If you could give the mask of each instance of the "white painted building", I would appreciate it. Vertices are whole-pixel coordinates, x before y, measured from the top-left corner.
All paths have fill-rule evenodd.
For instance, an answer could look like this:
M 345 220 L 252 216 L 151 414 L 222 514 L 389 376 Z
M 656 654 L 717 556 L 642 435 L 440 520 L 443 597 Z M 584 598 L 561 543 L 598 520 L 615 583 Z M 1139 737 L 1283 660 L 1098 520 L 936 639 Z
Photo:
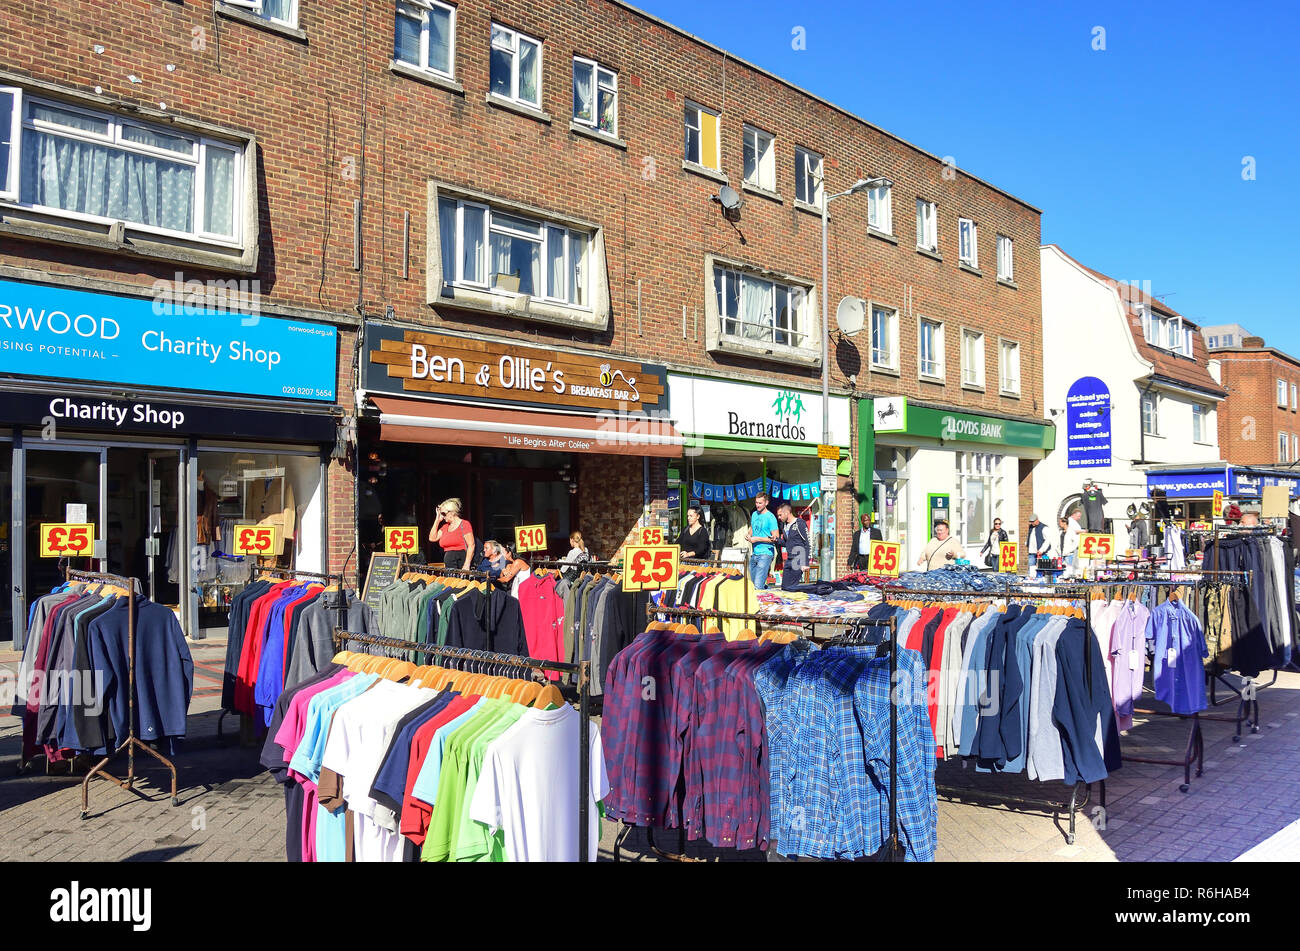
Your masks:
M 1104 513 L 1118 532 L 1125 530 L 1128 504 L 1148 499 L 1144 464 L 1213 462 L 1221 458 L 1217 437 L 1217 405 L 1226 395 L 1213 373 L 1199 328 L 1137 285 L 1114 280 L 1081 264 L 1055 245 L 1041 246 L 1045 411 L 1059 429 L 1055 449 L 1034 471 L 1034 503 L 1038 516 L 1054 528 L 1058 516 L 1077 503 L 1085 480 L 1094 479 L 1107 497 Z

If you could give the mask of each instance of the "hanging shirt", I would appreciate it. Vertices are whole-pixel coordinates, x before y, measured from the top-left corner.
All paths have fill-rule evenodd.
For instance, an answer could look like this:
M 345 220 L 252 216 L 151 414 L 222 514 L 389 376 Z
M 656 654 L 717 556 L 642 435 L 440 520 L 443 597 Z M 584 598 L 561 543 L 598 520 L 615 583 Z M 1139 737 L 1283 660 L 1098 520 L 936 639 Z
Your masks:
M 1192 714 L 1207 708 L 1204 666 L 1208 651 L 1200 624 L 1195 615 L 1179 600 L 1166 601 L 1152 612 L 1149 624 L 1155 651 L 1153 682 L 1156 699 L 1169 704 L 1173 713 Z
M 1108 657 L 1114 707 L 1118 729 L 1124 731 L 1133 727 L 1133 709 L 1135 700 L 1141 696 L 1144 676 L 1146 655 L 1145 644 L 1151 613 L 1147 608 L 1135 601 L 1124 601 L 1119 608 L 1110 632 Z

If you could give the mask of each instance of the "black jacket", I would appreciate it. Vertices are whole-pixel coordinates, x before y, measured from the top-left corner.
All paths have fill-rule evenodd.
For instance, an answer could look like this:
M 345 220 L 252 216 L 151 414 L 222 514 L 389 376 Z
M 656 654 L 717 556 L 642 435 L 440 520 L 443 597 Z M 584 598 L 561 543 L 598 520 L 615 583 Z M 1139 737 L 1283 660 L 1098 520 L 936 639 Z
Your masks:
M 981 554 L 988 552 L 994 554 L 999 554 L 993 548 L 993 542 L 996 537 L 998 543 L 1008 541 L 1008 533 L 1003 529 L 991 530 L 981 551 Z
M 851 544 L 849 566 L 850 570 L 869 568 L 868 555 L 860 554 L 860 544 L 862 529 L 860 528 L 854 531 Z M 883 541 L 881 530 L 873 525 L 869 530 L 869 540 Z
M 460 597 L 453 606 L 447 634 L 447 646 L 483 650 L 522 656 L 529 655 L 519 602 L 507 592 L 492 587 L 487 594 L 475 589 Z
M 710 533 L 702 523 L 693 534 L 687 529 L 683 530 L 675 543 L 681 547 L 681 557 L 701 559 L 709 559 L 711 555 Z

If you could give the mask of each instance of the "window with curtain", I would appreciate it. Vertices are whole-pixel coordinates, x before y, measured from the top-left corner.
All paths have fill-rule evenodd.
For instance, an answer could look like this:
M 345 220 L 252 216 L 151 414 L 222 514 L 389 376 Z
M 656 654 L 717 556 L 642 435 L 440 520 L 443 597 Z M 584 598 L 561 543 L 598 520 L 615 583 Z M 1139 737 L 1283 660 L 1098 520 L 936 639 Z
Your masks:
M 917 248 L 932 251 L 937 250 L 937 229 L 936 222 L 937 208 L 936 203 L 918 198 L 916 204 L 916 219 Z
M 774 136 L 746 124 L 743 128 L 743 146 L 744 180 L 748 184 L 774 192 L 776 187 L 775 178 Z
M 940 378 L 944 377 L 944 356 L 943 323 L 921 317 L 919 327 L 920 372 L 922 376 Z
M 719 114 L 695 103 L 687 102 L 684 108 L 685 145 L 684 156 L 686 161 L 717 171 L 720 167 Z
M 1011 238 L 1000 234 L 997 238 L 997 275 L 999 279 L 1010 282 L 1014 280 L 1013 242 Z
M 589 235 L 564 226 L 498 210 L 476 202 L 440 197 L 437 205 L 443 285 L 464 285 L 535 297 L 581 307 L 589 306 L 588 272 Z
M 973 220 L 962 218 L 959 221 L 959 260 L 973 268 L 978 268 L 977 229 L 977 225 Z
M 1000 344 L 1000 390 L 1005 393 L 1014 394 L 1020 394 L 1020 348 L 1018 342 L 1003 340 Z
M 976 331 L 965 330 L 963 334 L 962 359 L 962 379 L 964 384 L 983 387 L 984 383 L 984 334 Z
M 892 234 L 892 195 L 890 185 L 884 184 L 868 190 L 868 223 L 869 227 L 886 234 Z
M 0 103 L 20 112 L 23 120 L 10 122 L 10 157 L 7 189 L 22 205 L 105 221 L 119 221 L 192 237 L 234 242 L 240 235 L 240 217 L 237 196 L 242 152 L 236 146 L 52 101 L 25 98 L 15 89 L 0 96 Z M 16 183 L 10 177 L 17 167 Z
M 872 366 L 879 369 L 898 370 L 898 355 L 897 310 L 873 304 L 871 310 L 871 325 L 872 341 L 871 358 Z
M 236 6 L 264 19 L 297 28 L 297 0 L 222 0 L 232 6 Z
M 493 23 L 491 29 L 489 86 L 492 94 L 515 102 L 540 108 L 540 95 L 542 48 L 541 41 L 509 28 Z
M 806 345 L 806 334 L 803 329 L 807 292 L 806 288 L 766 279 L 731 268 L 714 266 L 714 284 L 722 333 L 751 341 L 766 342 L 787 346 L 800 347 Z
M 455 7 L 433 0 L 399 0 L 396 4 L 395 55 L 398 61 L 451 78 L 454 73 L 454 51 Z
M 0 87 L 0 197 L 12 199 L 16 197 L 18 143 L 21 125 L 20 93 L 17 89 Z
M 573 118 L 576 123 L 597 129 L 612 136 L 617 136 L 617 74 L 592 60 L 575 56 L 573 66 Z
M 802 148 L 795 148 L 796 199 L 806 203 L 821 206 L 823 198 L 823 160 L 821 155 Z

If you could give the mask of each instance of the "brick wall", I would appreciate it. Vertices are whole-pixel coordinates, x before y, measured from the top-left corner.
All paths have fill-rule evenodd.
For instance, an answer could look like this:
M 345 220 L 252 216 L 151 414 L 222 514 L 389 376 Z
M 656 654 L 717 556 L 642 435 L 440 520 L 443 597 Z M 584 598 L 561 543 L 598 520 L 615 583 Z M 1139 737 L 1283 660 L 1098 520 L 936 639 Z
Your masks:
M 829 309 L 850 293 L 900 310 L 901 374 L 870 371 L 869 333 L 837 341 L 832 352 L 832 386 L 843 394 L 853 373 L 860 393 L 895 394 L 1006 416 L 1039 419 L 1042 406 L 1038 211 L 916 148 L 678 32 L 607 0 L 464 0 L 457 8 L 456 73 L 463 95 L 391 72 L 394 21 L 392 0 L 300 0 L 300 23 L 306 43 L 223 16 L 197 2 L 10 0 L 0 8 L 0 58 L 8 70 L 88 93 L 96 87 L 126 108 L 158 109 L 252 133 L 258 140 L 259 271 L 264 302 L 325 320 L 382 319 L 390 306 L 396 320 L 586 349 L 766 382 L 817 386 L 818 371 L 705 351 L 705 254 L 717 254 L 816 283 L 820 278 L 820 216 L 795 208 L 794 147 L 800 145 L 826 155 L 827 191 L 840 192 L 861 175 L 893 179 L 893 241 L 867 233 L 865 194 L 832 204 Z M 612 317 L 607 330 L 597 332 L 528 323 L 513 316 L 472 313 L 426 304 L 427 184 L 432 178 L 597 223 L 604 231 Z M 775 134 L 777 201 L 747 192 L 738 223 L 724 221 L 712 199 L 720 185 L 681 168 L 684 98 L 721 111 L 722 169 L 740 189 L 743 122 Z M 550 123 L 487 105 L 489 28 L 494 19 L 544 40 L 542 103 Z M 0 237 L 0 263 L 142 284 L 173 275 L 177 267 Z M 621 149 L 569 131 L 573 53 L 592 57 L 619 73 Z M 630 530 L 641 510 L 639 460 L 581 461 L 584 473 L 613 472 L 584 482 L 584 492 L 622 497 L 622 477 L 635 468 L 635 503 L 598 514 L 592 542 L 605 555 Z M 917 320 L 922 315 L 946 322 L 946 384 L 921 383 L 917 371 Z M 350 552 L 348 469 L 331 465 L 331 563 Z M 960 386 L 961 327 L 985 331 L 985 389 L 977 392 Z M 1018 399 L 998 395 L 998 336 L 1021 344 L 1022 393 Z M 940 261 L 915 251 L 916 197 L 937 201 Z M 980 276 L 958 268 L 958 216 L 978 221 Z M 1015 240 L 1015 288 L 996 281 L 996 235 Z M 353 201 L 362 200 L 363 268 L 352 270 Z M 857 513 L 840 492 L 839 544 L 847 546 Z M 411 215 L 409 275 L 402 277 L 403 213 Z M 340 379 L 352 366 L 341 339 Z M 187 268 L 186 277 L 218 277 Z
M 1291 409 L 1291 386 L 1300 386 L 1300 364 L 1271 350 L 1258 349 L 1241 351 L 1216 351 L 1214 357 L 1220 361 L 1223 386 L 1230 395 L 1218 405 L 1217 415 L 1219 443 L 1226 459 L 1232 463 L 1250 465 L 1267 465 L 1293 461 L 1296 453 L 1290 444 L 1300 433 L 1300 414 Z M 1286 407 L 1278 406 L 1277 383 L 1279 379 L 1287 381 Z M 1287 433 L 1289 446 L 1288 459 L 1280 459 L 1279 433 Z

